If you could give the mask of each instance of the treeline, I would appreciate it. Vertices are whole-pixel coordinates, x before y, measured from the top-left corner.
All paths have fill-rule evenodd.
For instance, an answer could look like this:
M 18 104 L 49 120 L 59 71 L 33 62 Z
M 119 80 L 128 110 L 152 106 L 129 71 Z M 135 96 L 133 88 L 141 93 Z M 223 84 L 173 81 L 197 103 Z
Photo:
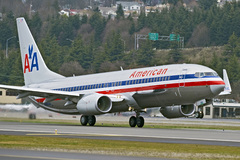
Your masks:
M 191 10 L 184 7 L 181 3 L 174 1 L 171 3 L 173 4 L 169 10 L 165 9 L 160 12 L 153 11 L 147 15 L 143 12 L 138 16 L 132 14 L 125 18 L 119 8 L 117 12 L 118 14 L 116 19 L 106 18 L 102 17 L 97 7 L 90 16 L 84 15 L 80 17 L 78 16 L 60 16 L 57 12 L 57 7 L 55 13 L 45 19 L 37 12 L 30 17 L 25 14 L 24 16 L 30 28 L 44 58 L 50 69 L 63 75 L 68 76 L 116 70 L 119 70 L 121 65 L 124 69 L 165 64 L 155 60 L 156 52 L 153 48 L 160 49 L 172 48 L 169 54 L 167 63 L 179 63 L 186 62 L 182 55 L 182 51 L 177 48 L 179 43 L 175 42 L 152 41 L 148 40 L 140 40 L 139 50 L 134 51 L 134 40 L 135 34 L 141 34 L 146 35 L 151 32 L 159 33 L 159 35 L 167 36 L 173 33 L 178 34 L 185 39 L 185 47 L 199 47 L 227 45 L 231 45 L 230 42 L 233 36 L 239 43 L 240 31 L 240 3 L 236 2 L 231 3 L 227 3 L 221 8 L 216 6 L 215 0 L 209 5 L 205 5 L 211 1 L 202 0 L 198 7 Z M 9 59 L 5 58 L 6 40 L 17 35 L 15 15 L 11 11 L 5 13 L 3 21 L 0 21 L 0 49 L 1 57 L 0 82 L 8 84 L 23 84 L 20 55 L 16 37 L 8 41 L 8 49 Z M 235 71 L 240 69 L 238 65 L 239 61 L 240 50 L 236 49 L 233 51 L 229 50 L 230 47 L 226 49 L 226 55 L 221 56 L 216 52 L 213 64 L 205 64 L 221 72 L 222 68 L 231 64 L 236 64 L 236 66 L 227 68 L 231 78 L 237 82 L 240 78 Z M 235 44 L 237 49 L 239 44 Z M 53 5 L 58 6 L 58 4 Z

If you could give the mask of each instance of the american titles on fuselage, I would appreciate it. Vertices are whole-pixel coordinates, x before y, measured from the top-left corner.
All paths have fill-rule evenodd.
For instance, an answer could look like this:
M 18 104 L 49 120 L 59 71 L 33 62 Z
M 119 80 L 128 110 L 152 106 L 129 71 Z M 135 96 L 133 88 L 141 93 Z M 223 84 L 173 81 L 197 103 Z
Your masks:
M 169 68 L 164 68 L 166 69 L 155 69 L 151 70 L 139 71 L 135 71 L 131 74 L 129 78 L 145 77 L 149 76 L 153 76 L 166 74 L 166 73 L 168 69 Z

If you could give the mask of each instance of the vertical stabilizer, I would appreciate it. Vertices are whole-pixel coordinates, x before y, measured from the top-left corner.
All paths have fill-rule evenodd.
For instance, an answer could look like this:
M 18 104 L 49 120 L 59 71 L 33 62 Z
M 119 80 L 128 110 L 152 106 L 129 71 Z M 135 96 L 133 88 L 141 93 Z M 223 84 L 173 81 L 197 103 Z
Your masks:
M 49 70 L 44 61 L 38 48 L 26 22 L 24 18 L 20 17 L 22 18 L 17 18 L 17 25 L 19 40 L 21 55 L 23 71 L 25 84 L 26 86 L 32 84 L 40 83 L 50 81 L 56 79 L 64 78 L 65 77 Z

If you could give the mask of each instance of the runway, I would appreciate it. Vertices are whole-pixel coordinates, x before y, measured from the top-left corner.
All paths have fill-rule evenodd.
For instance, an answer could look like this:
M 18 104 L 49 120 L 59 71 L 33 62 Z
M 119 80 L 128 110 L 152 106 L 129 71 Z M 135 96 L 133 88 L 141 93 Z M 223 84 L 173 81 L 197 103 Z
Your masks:
M 167 143 L 192 144 L 216 145 L 223 146 L 240 146 L 240 131 L 228 130 L 218 130 L 196 129 L 163 129 L 141 128 L 119 127 L 90 126 L 70 125 L 43 124 L 35 123 L 7 122 L 0 122 L 0 135 L 21 135 L 34 137 L 35 136 L 61 137 L 70 138 L 97 139 L 111 140 L 132 141 L 146 142 Z M 1 149 L 0 147 L 0 160 L 26 160 L 24 159 L 32 160 L 43 160 L 47 159 L 52 160 L 72 160 L 76 159 L 85 160 L 108 160 L 112 159 L 121 160 L 142 160 L 146 159 L 153 160 L 163 160 L 163 158 L 136 157 L 128 156 L 108 155 L 94 154 L 63 152 L 60 151 L 56 152 L 29 150 Z M 231 121 L 230 123 L 234 123 L 233 126 L 236 123 Z M 223 123 L 229 123 L 228 121 Z M 211 123 L 216 123 L 212 121 Z
M 0 149 L 0 159 L 3 160 L 145 160 L 147 159 L 144 157 L 137 157 L 123 156 L 105 155 L 93 154 L 89 154 L 69 152 L 58 152 L 40 151 L 26 150 L 6 149 Z M 165 159 L 155 158 L 148 158 L 150 157 L 146 158 L 149 160 L 163 160 Z
M 150 142 L 167 143 L 171 143 L 194 144 L 214 145 L 231 146 L 240 146 L 240 131 L 228 130 L 216 130 L 194 129 L 161 129 L 141 128 L 119 127 L 100 127 L 96 126 L 92 127 L 88 126 L 70 125 L 43 124 L 30 123 L 9 122 L 0 122 L 0 135 L 15 135 L 38 136 L 46 136 L 59 137 L 74 138 L 97 139 L 115 140 L 132 141 Z

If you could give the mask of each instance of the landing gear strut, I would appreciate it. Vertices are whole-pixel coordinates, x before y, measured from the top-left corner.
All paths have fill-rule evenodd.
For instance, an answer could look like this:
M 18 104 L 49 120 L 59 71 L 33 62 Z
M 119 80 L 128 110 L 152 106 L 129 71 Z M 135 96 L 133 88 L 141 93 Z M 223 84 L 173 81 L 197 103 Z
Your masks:
M 96 122 L 96 117 L 93 115 L 88 116 L 86 115 L 82 115 L 80 119 L 80 123 L 84 126 L 87 126 L 85 125 L 89 124 L 89 126 L 94 126 Z
M 140 128 L 142 128 L 144 125 L 144 118 L 141 116 L 140 115 L 137 111 L 136 116 L 135 118 L 135 116 L 131 116 L 129 120 L 129 123 L 130 127 L 135 127 L 136 125 Z

